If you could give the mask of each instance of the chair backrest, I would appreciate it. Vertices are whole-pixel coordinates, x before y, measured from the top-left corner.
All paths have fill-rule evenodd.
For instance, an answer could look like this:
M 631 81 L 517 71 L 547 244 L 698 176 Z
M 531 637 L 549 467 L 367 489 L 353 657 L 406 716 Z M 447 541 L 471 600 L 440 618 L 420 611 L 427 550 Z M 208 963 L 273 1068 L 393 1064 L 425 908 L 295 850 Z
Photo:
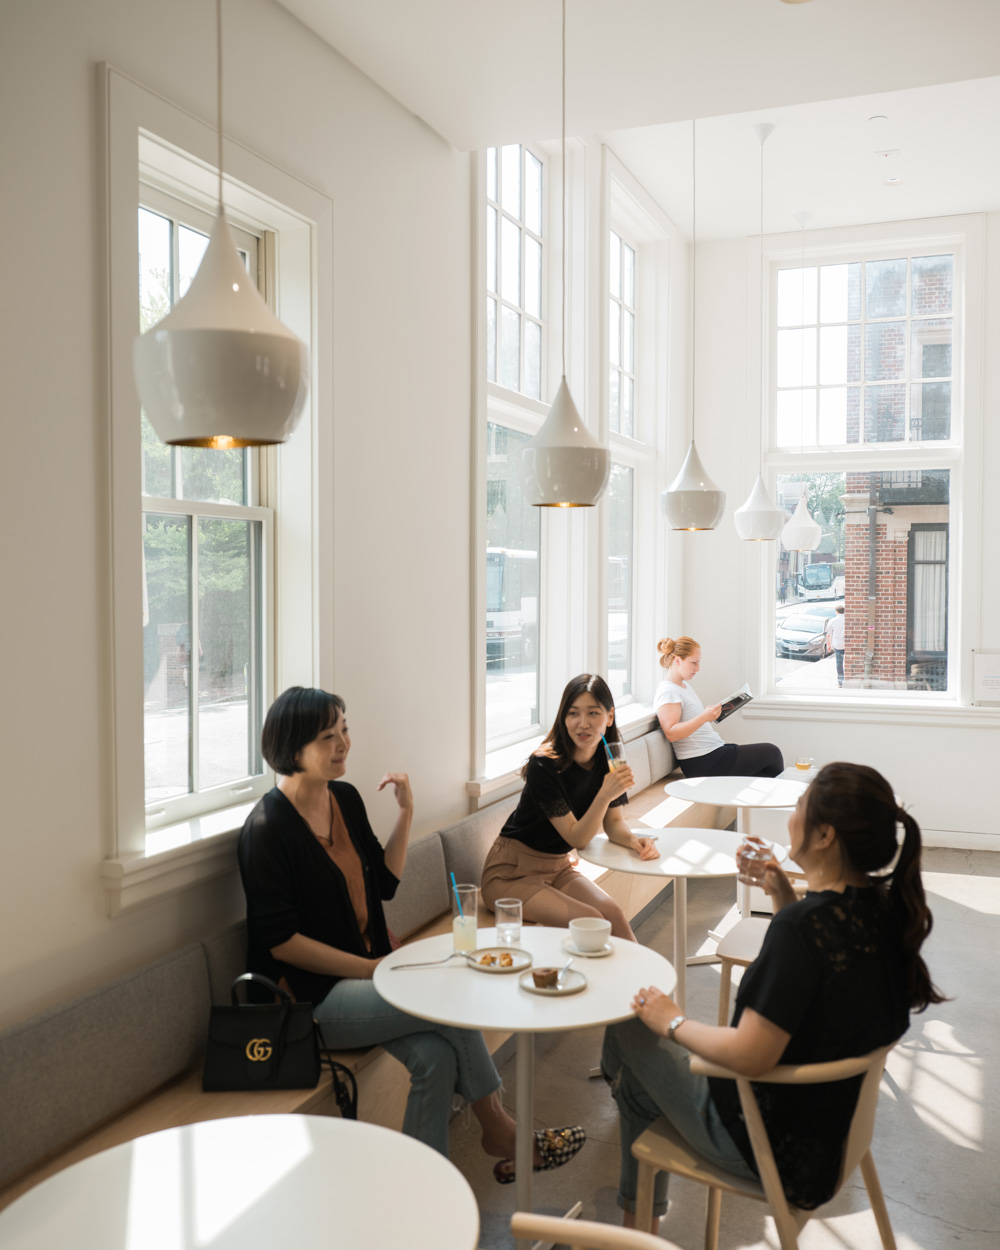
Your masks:
M 865 1074 L 846 1142 L 837 1184 L 838 1190 L 869 1151 L 872 1139 L 879 1086 L 887 1055 L 892 1046 L 887 1046 L 860 1057 L 825 1063 L 802 1065 L 781 1065 L 755 1080 L 761 1083 L 788 1084 L 813 1084 L 834 1082 Z M 779 1226 L 778 1210 L 790 1214 L 763 1120 L 749 1079 L 737 1075 L 736 1084 L 761 1182 Z
M 887 1056 L 892 1047 L 888 1046 L 868 1056 L 872 1061 L 863 1080 L 845 1148 L 838 1185 L 838 1190 L 851 1175 L 869 1149 L 872 1141 L 880 1084 Z
M 545 1242 L 568 1246 L 572 1250 L 678 1250 L 675 1244 L 652 1234 L 596 1222 L 515 1212 L 511 1219 L 511 1231 L 516 1238 L 527 1240 L 537 1238 Z

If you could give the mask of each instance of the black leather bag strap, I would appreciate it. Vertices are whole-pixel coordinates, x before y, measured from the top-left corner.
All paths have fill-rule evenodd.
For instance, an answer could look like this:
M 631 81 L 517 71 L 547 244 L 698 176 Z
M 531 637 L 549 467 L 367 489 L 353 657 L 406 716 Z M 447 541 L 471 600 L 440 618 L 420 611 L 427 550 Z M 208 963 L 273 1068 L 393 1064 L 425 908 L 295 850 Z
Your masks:
M 357 1120 L 358 1093 L 355 1075 L 349 1068 L 335 1060 L 325 1051 L 322 1055 L 322 1061 L 331 1071 L 335 1099 L 343 1118 Z
M 244 983 L 253 983 L 261 985 L 280 998 L 283 1004 L 291 1005 L 292 1001 L 291 996 L 272 980 L 260 974 L 250 973 L 245 973 L 234 979 L 231 989 L 231 996 L 232 1006 L 236 1007 L 241 1006 L 237 988 Z

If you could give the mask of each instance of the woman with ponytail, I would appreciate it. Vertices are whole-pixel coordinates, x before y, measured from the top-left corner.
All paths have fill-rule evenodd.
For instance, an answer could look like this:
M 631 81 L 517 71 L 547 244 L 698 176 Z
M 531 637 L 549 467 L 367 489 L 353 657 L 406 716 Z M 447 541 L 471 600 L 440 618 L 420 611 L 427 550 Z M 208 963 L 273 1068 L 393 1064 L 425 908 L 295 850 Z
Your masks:
M 701 651 L 699 644 L 687 635 L 676 639 L 664 637 L 657 645 L 661 665 L 667 672 L 654 694 L 654 706 L 661 728 L 673 747 L 678 764 L 686 777 L 715 776 L 778 776 L 785 767 L 780 749 L 773 743 L 727 744 L 713 727 L 721 712 L 721 703 L 706 709 L 689 683 L 700 669 Z
M 729 1028 L 686 1020 L 673 1000 L 655 988 L 639 988 L 632 1005 L 637 1018 L 607 1029 L 602 1066 L 612 1083 L 621 1118 L 622 1160 L 619 1203 L 634 1212 L 636 1165 L 630 1154 L 633 1141 L 662 1113 L 698 1151 L 729 1171 L 756 1180 L 754 1160 L 734 1081 L 692 1075 L 682 1048 L 752 1078 L 779 1064 L 807 1064 L 860 1056 L 897 1040 L 909 1027 L 909 1013 L 943 1001 L 919 952 L 933 925 L 920 876 L 921 837 L 917 822 L 897 804 L 891 787 L 875 769 L 859 764 L 836 763 L 825 766 L 800 800 L 789 822 L 790 854 L 806 875 L 809 892 L 799 900 L 784 872 L 773 859 L 767 866 L 764 885 L 775 911 L 758 957 L 743 975 Z M 836 1187 L 842 1154 L 861 1083 L 861 1079 L 806 1086 L 761 1085 L 755 1089 L 787 1199 L 808 1210 L 826 1202 Z M 657 1176 L 656 1214 L 665 1211 L 666 1174 Z M 665 1048 L 663 1037 L 680 1044 Z

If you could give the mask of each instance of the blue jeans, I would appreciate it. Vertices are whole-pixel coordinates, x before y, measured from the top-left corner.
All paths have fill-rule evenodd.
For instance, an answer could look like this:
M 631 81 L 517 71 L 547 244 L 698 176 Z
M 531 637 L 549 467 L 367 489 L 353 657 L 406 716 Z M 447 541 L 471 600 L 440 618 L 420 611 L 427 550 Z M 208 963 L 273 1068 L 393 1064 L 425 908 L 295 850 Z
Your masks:
M 723 1124 L 710 1094 L 708 1078 L 690 1072 L 687 1050 L 654 1034 L 638 1018 L 610 1026 L 606 1031 L 601 1066 L 610 1079 L 620 1115 L 621 1165 L 618 1202 L 626 1211 L 635 1212 L 638 1164 L 631 1154 L 632 1143 L 662 1114 L 693 1148 L 720 1167 L 746 1179 L 757 1179 Z M 668 1173 L 656 1175 L 654 1191 L 654 1214 L 663 1215 L 666 1210 Z
M 447 1158 L 450 1152 L 448 1131 L 453 1095 L 456 1091 L 471 1104 L 499 1089 L 501 1081 L 480 1032 L 430 1023 L 401 1012 L 381 998 L 371 980 L 341 979 L 314 1010 L 315 1017 L 321 1026 L 326 1046 L 332 1049 L 350 1049 L 379 1044 L 408 1068 L 411 1080 L 402 1132 L 427 1144 Z

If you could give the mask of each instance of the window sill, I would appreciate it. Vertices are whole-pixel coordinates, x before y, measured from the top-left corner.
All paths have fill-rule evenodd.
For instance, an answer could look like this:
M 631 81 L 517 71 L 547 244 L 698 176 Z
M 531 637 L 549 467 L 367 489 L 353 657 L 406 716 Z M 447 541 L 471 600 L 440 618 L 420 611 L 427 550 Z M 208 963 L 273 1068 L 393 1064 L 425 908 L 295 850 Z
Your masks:
M 172 894 L 213 877 L 227 874 L 236 868 L 235 848 L 238 835 L 247 816 L 254 806 L 254 801 L 162 828 L 147 834 L 145 854 L 137 853 L 103 861 L 100 870 L 108 898 L 109 914 L 113 917 L 164 896 Z
M 771 695 L 756 699 L 741 712 L 743 718 L 749 720 L 825 721 L 842 723 L 902 725 L 918 722 L 921 727 L 953 727 L 1000 728 L 1000 707 L 972 707 L 949 700 L 868 696 L 860 697 L 775 696 Z
M 483 774 L 466 783 L 466 792 L 482 806 L 484 801 L 495 802 L 516 792 L 521 788 L 520 768 L 528 757 L 544 739 L 545 734 L 539 734 L 487 754 Z M 649 705 L 633 702 L 618 709 L 618 724 L 624 741 L 630 741 L 641 736 L 657 725 L 655 714 Z

